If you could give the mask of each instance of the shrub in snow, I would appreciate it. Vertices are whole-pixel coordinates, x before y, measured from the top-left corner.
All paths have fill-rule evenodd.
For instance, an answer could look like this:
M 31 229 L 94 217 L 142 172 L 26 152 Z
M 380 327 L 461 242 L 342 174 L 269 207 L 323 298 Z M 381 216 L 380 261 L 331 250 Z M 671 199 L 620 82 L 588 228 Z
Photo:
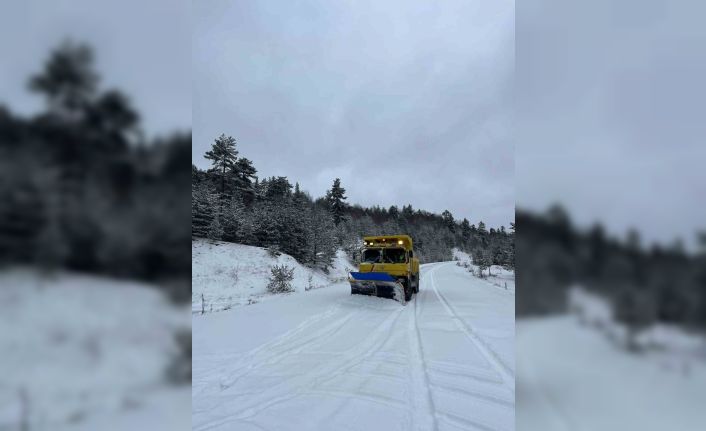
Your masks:
M 276 258 L 280 256 L 281 254 L 278 247 L 276 246 L 269 246 L 267 249 L 268 255 L 273 258 Z
M 601 329 L 613 324 L 613 311 L 607 300 L 595 294 L 590 292 L 579 286 L 575 285 L 570 288 L 568 292 L 568 306 L 570 311 L 578 316 L 579 322 L 583 325 L 587 325 L 599 329 Z
M 478 248 L 473 251 L 473 262 L 478 268 L 478 276 L 483 279 L 483 270 L 488 269 L 490 276 L 490 266 L 493 264 L 492 255 L 489 250 L 480 248 Z
M 282 293 L 295 291 L 291 284 L 294 276 L 294 268 L 291 268 L 284 265 L 276 265 L 271 268 L 271 276 L 266 289 L 271 293 Z
M 233 268 L 229 271 L 229 276 L 233 279 L 234 285 L 234 286 L 238 284 L 239 278 L 240 266 Z
M 618 292 L 614 305 L 614 314 L 616 320 L 626 325 L 628 331 L 626 343 L 626 348 L 630 351 L 636 352 L 641 350 L 641 346 L 637 342 L 636 338 L 639 332 L 655 321 L 655 305 L 650 297 L 641 293 L 630 287 L 626 286 Z

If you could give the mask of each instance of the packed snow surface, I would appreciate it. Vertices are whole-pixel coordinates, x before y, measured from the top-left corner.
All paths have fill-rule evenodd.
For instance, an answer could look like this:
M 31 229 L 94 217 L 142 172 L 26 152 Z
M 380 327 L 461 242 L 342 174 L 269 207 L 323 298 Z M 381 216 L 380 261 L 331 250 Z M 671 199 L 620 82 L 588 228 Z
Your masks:
M 349 285 L 345 281 L 301 294 L 279 296 L 267 301 L 218 313 L 193 315 L 193 400 L 192 423 L 195 430 L 440 430 L 514 430 L 514 293 L 472 276 L 465 268 L 446 262 L 422 266 L 420 291 L 405 307 L 393 300 L 351 294 Z
M 69 273 L 59 273 L 49 277 L 30 269 L 14 269 L 0 272 L 0 302 L 4 305 L 0 317 L 0 368 L 3 374 L 0 380 L 0 430 L 29 429 L 35 430 L 94 429 L 188 429 L 189 416 L 182 413 L 191 403 L 185 389 L 165 384 L 165 371 L 178 351 L 175 341 L 175 332 L 189 329 L 189 313 L 187 307 L 176 307 L 158 290 L 148 285 Z
M 518 384 L 517 424 L 521 424 L 521 429 L 530 431 L 635 430 L 645 431 L 670 430 L 690 431 L 703 430 L 706 419 L 704 404 L 706 396 L 706 345 L 703 339 L 673 327 L 659 325 L 642 332 L 640 343 L 645 349 L 639 353 L 630 353 L 624 348 L 623 331 L 618 331 L 622 327 L 606 319 L 606 311 L 596 298 L 574 289 L 571 300 L 583 306 L 583 314 L 541 318 L 525 319 L 517 322 Z

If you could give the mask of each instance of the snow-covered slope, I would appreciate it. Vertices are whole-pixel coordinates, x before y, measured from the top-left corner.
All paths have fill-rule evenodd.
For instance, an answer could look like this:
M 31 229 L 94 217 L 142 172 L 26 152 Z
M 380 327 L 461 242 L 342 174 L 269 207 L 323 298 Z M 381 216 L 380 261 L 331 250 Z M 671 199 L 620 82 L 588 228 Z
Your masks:
M 227 312 L 193 316 L 193 429 L 198 430 L 260 430 L 264 429 L 331 430 L 462 430 L 467 429 L 514 430 L 514 295 L 474 277 L 465 269 L 450 262 L 422 266 L 420 293 L 405 306 L 392 300 L 351 294 L 345 281 L 302 295 L 281 295 L 267 301 Z
M 301 265 L 291 256 L 284 254 L 273 257 L 263 248 L 217 241 L 199 240 L 192 241 L 192 308 L 194 312 L 200 312 L 203 304 L 206 312 L 224 310 L 236 305 L 247 304 L 259 301 L 268 296 L 266 291 L 271 267 L 275 265 L 285 265 L 294 269 L 294 279 L 291 284 L 297 292 L 321 288 L 346 279 L 348 273 L 353 267 L 342 250 L 338 251 L 333 265 L 328 274 Z
M 579 286 L 569 288 L 568 301 L 571 315 L 519 321 L 517 343 L 519 375 L 518 421 L 528 430 L 619 430 L 636 429 L 644 431 L 669 429 L 690 430 L 702 429 L 706 418 L 701 407 L 706 396 L 706 339 L 701 335 L 687 333 L 673 325 L 658 324 L 640 331 L 633 343 L 640 351 L 631 353 L 626 349 L 629 330 L 614 320 L 611 303 L 604 298 Z
M 496 265 L 492 265 L 490 268 L 490 276 L 483 279 L 488 283 L 494 286 L 502 288 L 514 292 L 515 290 L 515 276 L 514 271 L 507 270 L 500 266 Z M 462 251 L 455 247 L 452 251 L 453 259 L 465 267 L 472 268 L 477 275 L 478 267 L 473 264 L 473 258 L 467 253 Z M 487 269 L 482 272 L 487 275 L 488 271 Z
M 706 366 L 702 355 L 700 359 L 683 355 L 680 349 L 655 353 L 630 354 L 590 324 L 582 325 L 576 316 L 567 315 L 549 318 L 521 320 L 517 322 L 518 384 L 517 422 L 527 431 L 582 430 L 638 430 L 642 431 L 661 430 L 702 431 L 706 422 L 706 412 L 703 407 L 706 396 Z M 655 336 L 655 329 L 646 333 Z M 657 334 L 664 332 L 656 329 Z
M 165 384 L 165 370 L 178 349 L 174 337 L 176 330 L 188 330 L 190 325 L 188 307 L 176 308 L 157 290 L 146 285 L 66 273 L 47 278 L 30 269 L 17 269 L 0 273 L 0 303 L 4 304 L 0 318 L 0 367 L 2 374 L 0 389 L 0 429 L 18 429 L 20 421 L 27 421 L 30 429 L 101 429 L 125 417 L 138 417 L 137 423 L 144 420 L 154 429 L 174 429 L 163 422 L 164 417 L 150 408 L 154 400 L 168 398 L 184 407 L 189 405 L 183 389 L 171 388 Z M 188 422 L 180 429 L 188 429 Z

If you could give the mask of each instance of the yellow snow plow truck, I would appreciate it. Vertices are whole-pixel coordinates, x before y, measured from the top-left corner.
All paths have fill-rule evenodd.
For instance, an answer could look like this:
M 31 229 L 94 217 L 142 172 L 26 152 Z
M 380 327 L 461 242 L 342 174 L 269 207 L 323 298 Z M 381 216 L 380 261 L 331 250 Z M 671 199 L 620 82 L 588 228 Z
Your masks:
M 367 236 L 363 238 L 364 246 L 362 250 L 358 272 L 351 272 L 349 279 L 352 294 L 364 294 L 392 298 L 404 304 L 412 299 L 412 294 L 419 292 L 419 260 L 414 255 L 412 238 L 407 235 L 391 235 L 389 236 Z

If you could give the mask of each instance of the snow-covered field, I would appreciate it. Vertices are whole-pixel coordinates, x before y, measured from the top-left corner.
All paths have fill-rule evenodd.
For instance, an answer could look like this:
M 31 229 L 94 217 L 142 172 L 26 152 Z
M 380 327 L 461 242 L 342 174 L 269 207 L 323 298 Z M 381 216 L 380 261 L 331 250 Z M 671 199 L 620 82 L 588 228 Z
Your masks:
M 328 274 L 303 266 L 290 256 L 285 254 L 272 258 L 264 248 L 231 243 L 199 239 L 192 242 L 192 312 L 200 312 L 203 307 L 206 312 L 226 310 L 234 306 L 248 304 L 268 299 L 272 296 L 267 293 L 266 288 L 270 274 L 270 268 L 275 265 L 285 265 L 294 269 L 294 280 L 291 282 L 297 293 L 324 287 L 347 279 L 348 273 L 353 267 L 346 257 L 344 252 L 339 250 L 332 266 Z
M 570 291 L 569 300 L 573 314 L 548 318 L 535 318 L 518 321 L 517 332 L 518 376 L 517 421 L 523 430 L 537 431 L 570 430 L 685 430 L 702 430 L 706 421 L 706 411 L 703 407 L 706 396 L 706 340 L 701 336 L 686 333 L 676 327 L 657 325 L 642 332 L 638 337 L 638 344 L 642 349 L 641 353 L 628 353 L 624 347 L 627 330 L 613 321 L 609 305 L 599 297 L 574 286 Z
M 175 307 L 158 291 L 143 284 L 114 281 L 109 279 L 64 273 L 47 278 L 30 269 L 12 269 L 0 273 L 0 303 L 4 304 L 0 318 L 0 371 L 0 429 L 21 429 L 20 422 L 33 430 L 58 429 L 189 429 L 190 418 L 184 411 L 190 404 L 188 386 L 175 387 L 165 384 L 165 371 L 178 350 L 174 337 L 178 330 L 189 330 L 189 313 L 186 307 Z
M 392 300 L 350 294 L 349 284 L 341 282 L 303 294 L 283 295 L 246 307 L 234 308 L 225 312 L 193 316 L 193 429 L 198 430 L 272 430 L 285 429 L 308 430 L 514 430 L 514 293 L 472 276 L 465 268 L 447 262 L 422 266 L 420 292 L 406 307 Z

